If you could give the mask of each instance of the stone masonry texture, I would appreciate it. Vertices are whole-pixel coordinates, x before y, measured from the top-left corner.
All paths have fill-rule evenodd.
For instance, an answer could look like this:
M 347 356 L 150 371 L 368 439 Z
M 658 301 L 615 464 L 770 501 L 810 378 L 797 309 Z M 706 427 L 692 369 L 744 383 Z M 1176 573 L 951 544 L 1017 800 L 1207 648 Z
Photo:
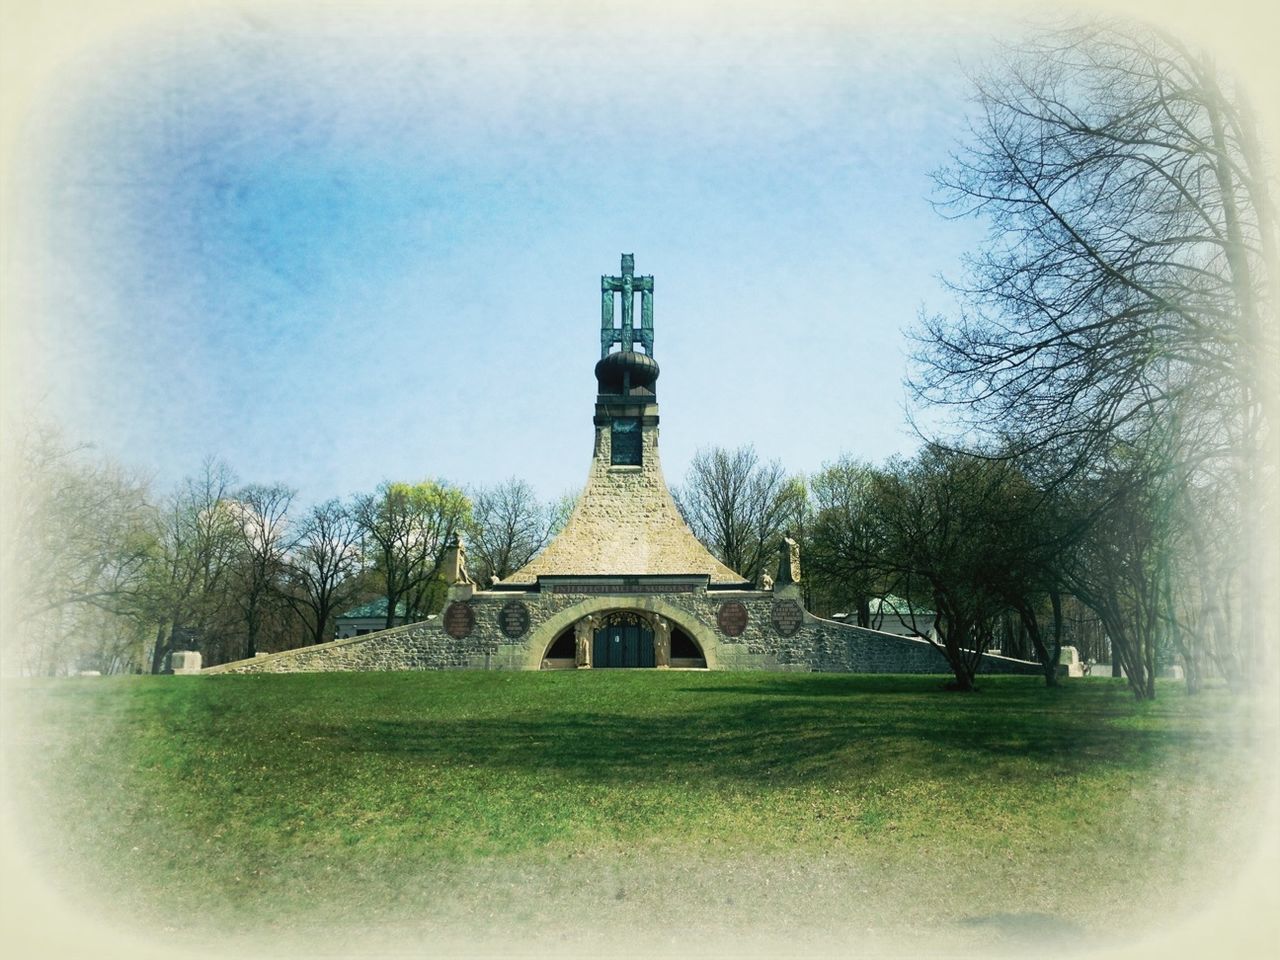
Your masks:
M 596 427 L 594 452 L 588 482 L 569 521 L 555 540 L 532 561 L 503 581 L 510 584 L 533 584 L 540 575 L 638 575 L 677 574 L 710 576 L 712 583 L 737 584 L 744 579 L 715 558 L 693 534 L 680 515 L 663 477 L 658 451 L 658 426 L 646 424 L 642 431 L 642 464 L 638 466 L 610 466 L 611 433 L 607 425 Z
M 475 624 L 469 636 L 457 640 L 446 633 L 439 618 L 362 636 L 207 668 L 203 674 L 454 669 L 537 669 L 554 639 L 582 615 L 628 609 L 654 609 L 654 599 L 634 596 L 561 594 L 536 591 L 481 591 L 466 601 L 472 608 Z M 782 637 L 770 622 L 775 596 L 767 591 L 699 591 L 661 596 L 662 613 L 691 635 L 702 649 L 709 666 L 720 669 L 882 673 L 950 673 L 944 657 L 926 641 L 893 635 L 804 615 L 802 627 L 791 637 Z M 747 609 L 748 622 L 740 637 L 726 637 L 715 625 L 720 604 L 728 600 L 740 601 Z M 515 598 L 525 604 L 530 614 L 530 629 L 519 638 L 510 638 L 502 632 L 499 616 L 504 605 Z M 979 672 L 1039 675 L 1039 664 L 987 654 Z M 542 628 L 554 620 L 566 624 L 550 633 Z

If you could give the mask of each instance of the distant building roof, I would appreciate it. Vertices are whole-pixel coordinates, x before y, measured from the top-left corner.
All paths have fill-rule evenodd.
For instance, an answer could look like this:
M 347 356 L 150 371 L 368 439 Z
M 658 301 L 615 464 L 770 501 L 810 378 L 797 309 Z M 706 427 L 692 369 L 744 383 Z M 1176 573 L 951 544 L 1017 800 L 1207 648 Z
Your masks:
M 891 594 L 881 598 L 874 598 L 868 603 L 869 610 L 873 613 L 887 613 L 902 616 L 915 615 L 913 616 L 933 615 L 934 611 L 918 607 L 913 610 L 909 600 Z
M 339 615 L 336 619 L 364 619 L 385 618 L 387 614 L 388 598 L 384 596 L 370 601 L 360 606 L 351 609 Z M 402 619 L 408 614 L 404 602 L 397 602 L 395 616 Z

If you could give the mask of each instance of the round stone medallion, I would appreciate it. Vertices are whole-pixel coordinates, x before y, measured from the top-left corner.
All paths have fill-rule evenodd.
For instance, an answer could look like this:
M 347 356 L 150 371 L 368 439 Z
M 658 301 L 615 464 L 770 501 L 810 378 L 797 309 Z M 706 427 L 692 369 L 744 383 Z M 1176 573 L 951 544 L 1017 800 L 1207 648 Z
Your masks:
M 776 631 L 783 637 L 790 637 L 797 633 L 803 622 L 803 610 L 798 602 L 791 600 L 781 600 L 773 604 L 771 620 Z
M 445 632 L 455 639 L 464 639 L 470 634 L 474 626 L 474 614 L 469 603 L 459 601 L 455 601 L 448 606 L 444 612 L 443 621 Z
M 748 611 L 744 604 L 738 601 L 726 601 L 720 605 L 717 615 L 717 625 L 723 634 L 730 637 L 738 637 L 743 633 L 748 621 Z
M 498 615 L 498 624 L 503 634 L 510 639 L 516 639 L 522 636 L 527 632 L 530 622 L 530 617 L 528 609 L 524 603 L 518 600 L 509 600 L 501 609 Z

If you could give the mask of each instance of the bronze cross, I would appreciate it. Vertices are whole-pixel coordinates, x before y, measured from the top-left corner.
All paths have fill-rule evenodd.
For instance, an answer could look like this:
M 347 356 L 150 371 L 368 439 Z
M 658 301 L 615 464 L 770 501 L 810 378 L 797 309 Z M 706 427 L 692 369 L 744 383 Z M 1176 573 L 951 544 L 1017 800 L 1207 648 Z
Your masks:
M 620 343 L 622 351 L 631 351 L 637 334 L 646 353 L 653 356 L 653 317 L 652 310 L 653 276 L 634 277 L 634 254 L 621 254 L 621 276 L 601 276 L 602 301 L 601 356 L 606 357 L 614 343 Z M 633 326 L 634 292 L 641 292 L 641 325 L 638 331 Z M 622 305 L 622 320 L 620 329 L 614 327 L 614 293 L 621 293 Z

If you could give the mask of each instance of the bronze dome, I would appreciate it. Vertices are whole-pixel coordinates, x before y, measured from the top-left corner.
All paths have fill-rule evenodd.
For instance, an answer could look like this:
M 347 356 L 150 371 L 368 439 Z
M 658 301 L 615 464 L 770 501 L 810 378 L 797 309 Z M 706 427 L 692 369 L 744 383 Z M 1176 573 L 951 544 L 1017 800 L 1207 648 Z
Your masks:
M 599 361 L 594 368 L 599 387 L 598 392 L 603 395 L 654 395 L 659 369 L 657 362 L 650 356 L 632 351 L 623 351 L 610 354 Z

